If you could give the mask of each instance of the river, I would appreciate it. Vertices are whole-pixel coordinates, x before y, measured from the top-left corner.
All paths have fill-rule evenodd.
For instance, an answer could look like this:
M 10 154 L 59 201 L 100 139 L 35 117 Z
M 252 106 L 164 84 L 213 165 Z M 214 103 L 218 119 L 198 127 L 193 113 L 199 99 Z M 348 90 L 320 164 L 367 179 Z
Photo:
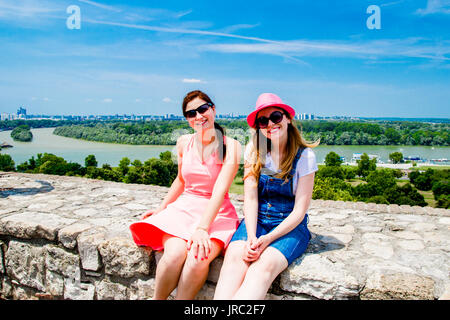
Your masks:
M 64 158 L 65 160 L 78 163 L 84 166 L 84 160 L 89 154 L 94 154 L 100 166 L 106 163 L 112 166 L 117 166 L 123 157 L 128 157 L 131 161 L 138 159 L 143 162 L 152 157 L 159 157 L 160 153 L 168 150 L 174 152 L 174 146 L 132 145 L 105 143 L 87 141 L 63 137 L 52 134 L 54 128 L 31 129 L 33 136 L 33 142 L 23 142 L 13 141 L 10 135 L 11 131 L 4 131 L 0 132 L 0 144 L 4 142 L 14 146 L 11 148 L 3 148 L 0 153 L 11 155 L 16 165 L 23 163 L 33 156 L 36 158 L 38 153 L 51 153 Z M 379 160 L 386 163 L 389 159 L 389 154 L 397 151 L 402 153 L 404 157 L 411 156 L 419 156 L 420 158 L 431 159 L 450 158 L 450 147 L 412 146 L 350 146 L 336 145 L 330 146 L 324 145 L 320 145 L 314 149 L 318 163 L 323 163 L 326 155 L 332 151 L 346 158 L 346 161 L 350 161 L 354 153 L 365 153 L 378 156 Z

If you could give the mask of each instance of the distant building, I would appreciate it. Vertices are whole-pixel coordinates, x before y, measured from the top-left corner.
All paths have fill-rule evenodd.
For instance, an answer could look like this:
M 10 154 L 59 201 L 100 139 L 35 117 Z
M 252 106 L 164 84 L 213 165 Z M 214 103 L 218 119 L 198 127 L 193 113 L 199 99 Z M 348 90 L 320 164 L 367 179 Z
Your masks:
M 22 107 L 19 107 L 18 111 L 17 109 L 17 117 L 21 119 L 27 118 L 26 117 L 26 113 L 27 115 L 26 109 Z
M 300 120 L 314 120 L 315 118 L 316 117 L 312 114 L 304 113 L 300 113 L 302 114 L 296 114 L 295 119 Z

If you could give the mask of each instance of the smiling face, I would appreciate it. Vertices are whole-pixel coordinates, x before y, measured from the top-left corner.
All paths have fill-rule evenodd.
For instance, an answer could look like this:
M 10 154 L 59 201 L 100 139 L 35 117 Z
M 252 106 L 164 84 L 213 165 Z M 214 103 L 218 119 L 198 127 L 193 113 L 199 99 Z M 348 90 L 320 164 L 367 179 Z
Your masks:
M 292 121 L 287 117 L 282 109 L 275 107 L 268 107 L 258 112 L 258 113 L 256 118 L 263 117 L 269 118 L 273 111 L 280 111 L 284 114 L 280 123 L 274 124 L 270 119 L 266 128 L 261 128 L 259 129 L 267 139 L 275 140 L 273 139 L 279 140 L 287 138 L 288 132 L 288 125 Z
M 192 118 L 187 118 L 189 125 L 197 132 L 202 132 L 206 130 L 214 127 L 214 121 L 216 113 L 214 105 L 202 114 L 196 111 L 196 116 Z M 194 110 L 203 105 L 207 103 L 206 101 L 198 97 L 197 97 L 187 103 L 185 111 Z

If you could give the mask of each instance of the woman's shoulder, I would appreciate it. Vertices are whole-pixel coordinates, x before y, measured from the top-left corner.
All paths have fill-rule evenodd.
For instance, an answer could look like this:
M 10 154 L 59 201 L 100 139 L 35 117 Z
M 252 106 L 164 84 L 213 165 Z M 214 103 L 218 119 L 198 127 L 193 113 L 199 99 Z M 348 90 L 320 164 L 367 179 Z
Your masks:
M 224 142 L 226 146 L 227 154 L 228 156 L 231 152 L 231 154 L 237 154 L 238 157 L 240 157 L 241 151 L 241 145 L 239 141 L 233 138 L 232 138 L 225 136 L 225 138 Z
M 233 138 L 226 136 L 224 136 L 225 140 L 225 144 L 234 145 L 239 145 L 240 147 L 240 142 L 237 140 Z
M 315 158 L 315 154 L 314 150 L 310 147 L 305 147 L 303 151 L 302 152 L 301 156 L 304 157 L 311 158 Z
M 185 135 L 181 135 L 177 140 L 176 145 L 178 151 L 181 152 L 182 152 L 187 144 L 190 140 L 193 135 L 194 134 L 183 134 Z

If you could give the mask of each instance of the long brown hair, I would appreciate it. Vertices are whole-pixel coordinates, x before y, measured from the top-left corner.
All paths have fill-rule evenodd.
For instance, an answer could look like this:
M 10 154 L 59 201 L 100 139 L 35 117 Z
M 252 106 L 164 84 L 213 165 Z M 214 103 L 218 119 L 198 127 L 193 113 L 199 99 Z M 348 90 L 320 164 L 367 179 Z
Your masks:
M 182 111 L 184 116 L 186 116 L 186 108 L 188 103 L 196 98 L 200 98 L 206 102 L 212 104 L 215 108 L 215 105 L 208 95 L 205 93 L 199 90 L 195 90 L 190 92 L 184 97 L 182 105 Z M 225 132 L 224 128 L 214 121 L 214 128 L 216 129 L 216 133 L 217 133 L 217 129 L 221 134 L 221 136 L 216 137 L 218 138 L 219 148 L 218 146 L 219 154 L 219 158 L 222 162 L 225 158 L 226 154 L 226 146 L 224 143 Z
M 303 137 L 289 113 L 283 111 L 284 113 L 291 121 L 288 125 L 288 134 L 286 150 L 287 151 L 280 165 L 281 172 L 280 172 L 274 177 L 287 181 L 290 177 L 290 172 L 292 169 L 293 163 L 299 147 L 305 147 L 313 148 L 319 145 L 320 141 L 320 138 L 314 142 L 307 142 Z M 252 137 L 253 147 L 250 154 L 251 159 L 250 161 L 250 172 L 243 178 L 245 179 L 252 174 L 258 181 L 262 167 L 265 165 L 267 151 L 271 152 L 271 141 L 263 135 L 259 128 L 257 128 Z

